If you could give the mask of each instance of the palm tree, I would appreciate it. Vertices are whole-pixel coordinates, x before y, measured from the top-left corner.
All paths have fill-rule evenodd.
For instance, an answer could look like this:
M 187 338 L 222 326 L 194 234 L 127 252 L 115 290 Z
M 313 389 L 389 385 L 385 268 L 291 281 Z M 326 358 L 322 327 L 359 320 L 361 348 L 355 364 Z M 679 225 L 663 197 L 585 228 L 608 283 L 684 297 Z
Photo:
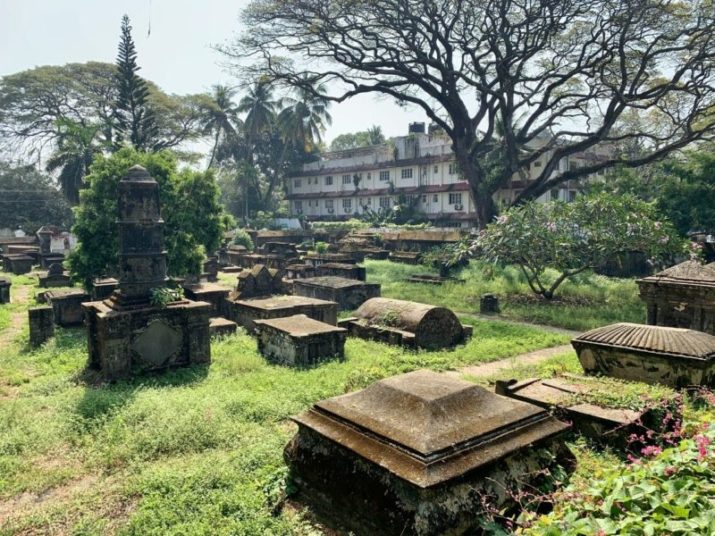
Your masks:
M 208 169 L 212 166 L 216 158 L 217 150 L 223 139 L 237 135 L 237 129 L 240 125 L 240 120 L 238 117 L 239 107 L 235 106 L 232 100 L 235 94 L 235 90 L 231 88 L 221 85 L 214 85 L 211 97 L 206 103 L 204 107 L 204 120 L 202 129 L 205 135 L 214 134 L 214 141 L 210 159 L 208 165 Z
M 325 87 L 321 84 L 315 86 L 306 74 L 302 81 L 294 90 L 294 97 L 286 97 L 281 100 L 282 109 L 278 116 L 278 123 L 283 137 L 288 144 L 292 144 L 306 153 L 312 153 L 322 141 L 322 134 L 327 126 L 331 124 L 332 119 L 328 111 L 331 102 L 325 97 Z
M 84 177 L 88 174 L 90 166 L 95 156 L 102 152 L 102 147 L 96 141 L 97 135 L 101 129 L 101 125 L 86 125 L 66 119 L 57 121 L 59 134 L 57 146 L 46 164 L 46 169 L 49 173 L 59 169 L 58 181 L 61 189 L 68 201 L 74 205 L 79 204 L 79 190 L 84 186 Z
M 381 144 L 385 142 L 385 138 L 383 133 L 381 127 L 377 125 L 373 125 L 372 127 L 368 128 L 366 132 L 369 140 L 370 145 L 377 145 Z
M 273 99 L 273 89 L 266 83 L 258 81 L 249 90 L 247 95 L 242 98 L 237 109 L 241 113 L 246 113 L 244 122 L 246 134 L 251 141 L 257 141 L 263 133 L 271 132 L 274 126 L 276 110 L 278 102 Z

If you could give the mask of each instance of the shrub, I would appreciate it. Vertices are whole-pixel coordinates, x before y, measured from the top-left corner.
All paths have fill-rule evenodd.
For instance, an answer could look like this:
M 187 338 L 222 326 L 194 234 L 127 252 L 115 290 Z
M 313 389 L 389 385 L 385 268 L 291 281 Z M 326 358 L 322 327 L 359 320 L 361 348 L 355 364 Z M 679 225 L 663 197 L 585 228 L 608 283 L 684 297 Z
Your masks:
M 239 229 L 241 228 L 235 230 L 235 235 L 233 240 L 233 244 L 238 245 L 244 246 L 247 250 L 251 251 L 254 249 L 254 245 L 250 235 L 245 229 Z

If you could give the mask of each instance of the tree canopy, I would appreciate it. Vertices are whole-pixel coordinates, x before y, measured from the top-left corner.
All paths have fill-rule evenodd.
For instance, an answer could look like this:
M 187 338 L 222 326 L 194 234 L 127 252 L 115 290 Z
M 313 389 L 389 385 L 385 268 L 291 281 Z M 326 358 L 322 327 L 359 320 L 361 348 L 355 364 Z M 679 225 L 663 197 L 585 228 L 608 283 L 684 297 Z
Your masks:
M 521 206 L 508 209 L 480 233 L 473 246 L 477 254 L 492 262 L 503 264 L 514 264 L 520 267 L 533 291 L 547 299 L 552 299 L 556 290 L 566 279 L 586 270 L 600 267 L 620 254 L 640 251 L 653 258 L 683 251 L 683 243 L 677 237 L 671 225 L 660 218 L 656 207 L 631 195 L 600 194 L 581 196 L 571 203 L 557 201 L 546 203 L 529 202 Z M 546 268 L 554 268 L 559 274 L 556 278 L 549 279 Z
M 55 225 L 61 228 L 69 228 L 73 220 L 72 212 L 68 203 L 59 193 L 50 176 L 37 170 L 34 166 L 21 165 L 16 166 L 9 163 L 0 161 L 0 227 L 14 229 L 21 226 L 25 232 L 31 234 L 44 225 Z
M 385 138 L 380 127 L 375 125 L 367 130 L 350 133 L 342 134 L 338 136 L 331 142 L 330 149 L 336 151 L 378 145 L 385 142 Z
M 76 210 L 76 222 L 73 229 L 79 240 L 79 244 L 68 260 L 73 277 L 81 281 L 88 287 L 93 278 L 114 274 L 118 263 L 117 198 L 118 184 L 130 167 L 136 164 L 144 166 L 159 184 L 162 216 L 165 222 L 165 242 L 168 253 L 169 274 L 176 276 L 199 273 L 203 256 L 216 250 L 223 232 L 232 224 L 219 202 L 219 193 L 212 170 L 202 173 L 186 169 L 178 170 L 175 156 L 167 151 L 155 153 L 143 153 L 130 148 L 124 148 L 111 156 L 99 155 L 95 160 L 86 179 L 88 187 L 81 191 L 79 205 Z
M 715 89 L 715 40 L 715 4 L 707 0 L 531 0 L 519 3 L 512 0 L 387 0 L 376 2 L 325 2 L 321 0 L 253 0 L 242 16 L 246 30 L 236 43 L 223 49 L 247 74 L 306 88 L 324 84 L 332 90 L 328 98 L 340 102 L 362 93 L 380 93 L 420 108 L 450 136 L 461 172 L 471 187 L 481 225 L 489 221 L 493 212 L 491 194 L 539 161 L 539 172 L 522 190 L 515 203 L 534 198 L 565 181 L 580 178 L 617 165 L 634 167 L 657 160 L 693 141 L 711 137 L 715 124 L 711 111 Z M 579 168 L 559 166 L 562 158 L 597 150 L 600 155 Z

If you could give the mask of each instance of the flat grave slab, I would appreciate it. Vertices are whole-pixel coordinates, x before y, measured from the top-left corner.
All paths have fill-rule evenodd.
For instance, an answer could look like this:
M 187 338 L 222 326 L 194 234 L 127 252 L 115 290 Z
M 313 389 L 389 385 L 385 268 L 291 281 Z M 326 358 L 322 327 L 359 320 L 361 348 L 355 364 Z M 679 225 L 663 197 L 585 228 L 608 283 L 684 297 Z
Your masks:
M 187 285 L 183 286 L 184 293 L 185 297 L 191 300 L 205 302 L 211 304 L 211 317 L 225 316 L 227 306 L 225 302 L 230 293 L 230 289 L 214 283 L 199 283 L 197 284 Z
M 303 314 L 313 319 L 332 325 L 337 325 L 338 304 L 334 302 L 293 295 L 278 295 L 269 297 L 253 298 L 229 302 L 229 318 L 253 333 L 255 321 L 285 317 Z
M 295 295 L 309 297 L 337 302 L 341 310 L 351 310 L 357 308 L 370 298 L 380 297 L 380 285 L 375 283 L 367 283 L 362 281 L 333 276 L 324 276 L 297 280 L 293 281 L 293 291 Z
M 45 292 L 45 298 L 47 302 L 53 308 L 54 320 L 55 324 L 62 327 L 71 327 L 83 325 L 84 315 L 82 304 L 89 301 L 90 297 L 86 292 L 80 289 L 74 290 L 51 290 Z
M 212 338 L 230 335 L 236 333 L 238 327 L 236 323 L 223 317 L 215 317 L 210 319 L 209 328 L 209 333 Z

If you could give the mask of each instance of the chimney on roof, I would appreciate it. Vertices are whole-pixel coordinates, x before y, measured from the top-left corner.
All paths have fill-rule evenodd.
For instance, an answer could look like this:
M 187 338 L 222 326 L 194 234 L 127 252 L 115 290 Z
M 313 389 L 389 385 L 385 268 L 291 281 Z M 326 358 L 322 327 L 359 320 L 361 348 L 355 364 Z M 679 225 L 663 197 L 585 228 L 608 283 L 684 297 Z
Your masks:
M 424 134 L 425 132 L 425 123 L 423 122 L 414 122 L 409 124 L 408 130 L 408 134 L 415 134 L 419 133 Z

